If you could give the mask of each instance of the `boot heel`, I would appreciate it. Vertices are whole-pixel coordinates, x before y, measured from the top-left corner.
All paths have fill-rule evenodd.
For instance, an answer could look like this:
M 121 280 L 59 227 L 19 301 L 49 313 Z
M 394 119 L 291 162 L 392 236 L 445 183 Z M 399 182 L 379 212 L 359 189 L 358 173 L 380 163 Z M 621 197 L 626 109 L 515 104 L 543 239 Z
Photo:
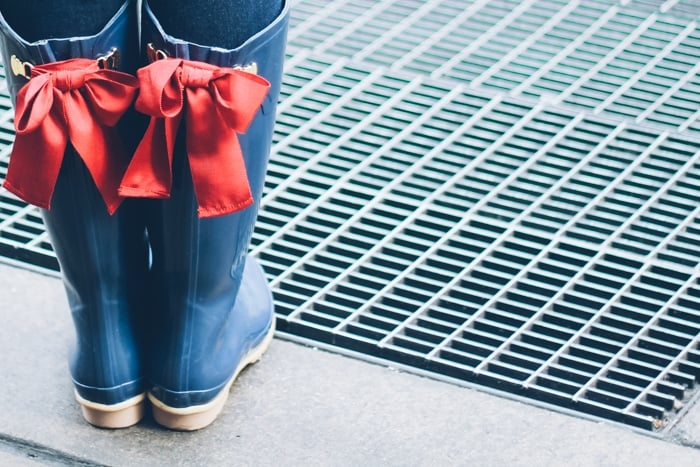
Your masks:
M 83 416 L 87 422 L 94 426 L 111 429 L 126 428 L 135 425 L 143 418 L 145 411 L 145 394 L 141 394 L 118 404 L 111 405 L 99 404 L 85 400 L 76 393 L 76 398 L 81 406 Z
M 258 362 L 268 348 L 273 339 L 275 328 L 275 322 L 273 318 L 272 324 L 260 344 L 252 349 L 242 358 L 233 375 L 215 398 L 207 404 L 182 408 L 176 408 L 168 406 L 149 393 L 148 397 L 152 404 L 153 416 L 157 423 L 169 429 L 180 431 L 195 431 L 206 427 L 212 423 L 221 412 L 228 398 L 232 385 L 240 373 L 248 366 Z

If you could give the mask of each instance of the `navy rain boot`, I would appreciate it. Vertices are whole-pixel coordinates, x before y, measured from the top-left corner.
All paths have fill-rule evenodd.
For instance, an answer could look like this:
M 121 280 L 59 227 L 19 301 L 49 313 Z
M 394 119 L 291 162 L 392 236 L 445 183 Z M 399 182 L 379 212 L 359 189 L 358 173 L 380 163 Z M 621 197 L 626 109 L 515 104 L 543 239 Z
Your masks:
M 99 191 L 94 180 L 101 167 L 108 165 L 88 154 L 99 142 L 88 137 L 79 156 L 72 134 L 65 150 L 60 152 L 54 188 L 48 199 L 38 202 L 27 192 L 32 189 L 31 177 L 19 178 L 14 186 L 8 171 L 7 187 L 21 197 L 44 208 L 42 214 L 59 262 L 76 333 L 75 344 L 71 350 L 69 365 L 76 396 L 86 420 L 93 425 L 106 428 L 123 428 L 137 423 L 144 415 L 145 387 L 141 359 L 143 286 L 148 269 L 148 254 L 142 213 L 138 207 L 139 200 L 126 200 L 112 216 L 107 212 L 117 208 L 116 190 L 122 174 L 117 177 L 111 194 Z M 138 65 L 138 41 L 137 1 L 128 0 L 97 35 L 29 42 L 20 37 L 0 16 L 0 40 L 10 93 L 18 113 L 24 106 L 16 95 L 48 75 L 36 71 L 46 66 L 54 82 L 43 82 L 43 86 L 53 85 L 67 96 L 71 93 L 85 93 L 85 87 L 60 68 L 66 60 L 80 58 L 103 69 L 133 73 Z M 33 133 L 21 141 L 16 137 L 15 146 L 24 144 L 31 148 L 41 145 Z M 119 130 L 127 134 L 137 133 L 137 129 L 124 127 L 133 123 L 127 118 L 122 118 Z M 132 80 L 134 95 L 137 83 L 136 77 L 123 74 L 117 79 Z M 124 170 L 129 162 L 129 148 L 122 150 Z M 30 158 L 48 157 L 40 151 L 29 151 Z M 63 112 L 67 120 L 77 117 L 64 107 Z M 54 91 L 53 103 L 57 113 L 61 110 Z M 95 163 L 89 171 L 84 161 L 86 157 Z M 122 142 L 111 133 L 105 141 Z M 17 161 L 13 152 L 10 163 L 10 171 Z M 37 173 L 41 164 L 31 159 Z
M 242 196 L 239 204 L 221 202 L 222 212 L 203 206 L 203 198 L 211 193 L 214 181 L 197 180 L 200 172 L 193 161 L 192 146 L 216 146 L 222 134 L 215 132 L 198 132 L 188 127 L 199 118 L 192 115 L 194 105 L 185 104 L 172 157 L 172 180 L 168 179 L 170 172 L 161 175 L 162 190 L 152 190 L 152 196 L 169 199 L 154 200 L 148 215 L 147 227 L 153 255 L 152 271 L 153 293 L 159 302 L 153 311 L 154 325 L 149 371 L 150 383 L 149 397 L 156 421 L 163 426 L 177 430 L 198 430 L 212 423 L 222 410 L 233 382 L 242 369 L 261 358 L 274 334 L 274 313 L 271 292 L 262 268 L 247 254 L 262 192 L 272 138 L 282 74 L 289 10 L 286 4 L 275 20 L 234 50 L 196 45 L 166 34 L 148 4 L 144 1 L 142 37 L 153 59 L 183 65 L 173 76 L 183 81 L 182 89 L 198 87 L 195 92 L 212 89 L 207 82 L 216 67 L 243 71 L 253 78 L 264 77 L 270 87 L 253 109 L 249 126 L 238 135 L 244 166 L 235 177 L 225 179 L 224 185 L 245 192 L 247 187 L 238 187 L 240 173 L 247 173 L 250 193 Z M 138 170 L 134 170 L 135 177 L 125 177 L 121 193 L 142 197 Z M 161 98 L 154 110 L 165 108 L 167 102 L 181 104 L 176 86 L 171 94 L 159 91 L 151 93 Z M 228 96 L 233 104 L 246 100 L 245 92 L 233 92 Z M 150 93 L 142 80 L 141 93 Z M 234 154 L 225 154 L 227 159 L 235 159 Z M 218 172 L 218 161 L 211 164 Z

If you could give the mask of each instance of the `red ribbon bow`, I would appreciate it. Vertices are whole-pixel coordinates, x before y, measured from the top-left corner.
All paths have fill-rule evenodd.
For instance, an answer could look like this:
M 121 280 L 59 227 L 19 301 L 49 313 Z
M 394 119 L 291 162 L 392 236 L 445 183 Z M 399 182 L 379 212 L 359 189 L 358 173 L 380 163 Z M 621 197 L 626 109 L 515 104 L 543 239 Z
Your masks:
M 15 126 L 16 134 L 4 187 L 29 203 L 49 210 L 53 193 L 69 140 L 87 167 L 111 215 L 115 212 L 122 200 L 118 193 L 118 186 L 128 164 L 128 158 L 114 127 L 133 101 L 138 85 L 136 77 L 121 72 L 100 68 L 95 60 L 80 58 L 33 66 L 30 81 L 18 92 L 15 113 Z
M 137 110 L 152 117 L 145 134 L 122 181 L 119 193 L 123 196 L 162 198 L 169 198 L 172 181 L 173 150 L 181 118 L 185 114 L 186 136 L 186 149 L 200 217 L 210 217 L 227 214 L 243 209 L 253 202 L 237 133 L 244 133 L 250 124 L 267 94 L 270 84 L 262 77 L 231 68 L 221 68 L 204 63 L 166 57 L 138 70 L 140 93 L 135 104 Z

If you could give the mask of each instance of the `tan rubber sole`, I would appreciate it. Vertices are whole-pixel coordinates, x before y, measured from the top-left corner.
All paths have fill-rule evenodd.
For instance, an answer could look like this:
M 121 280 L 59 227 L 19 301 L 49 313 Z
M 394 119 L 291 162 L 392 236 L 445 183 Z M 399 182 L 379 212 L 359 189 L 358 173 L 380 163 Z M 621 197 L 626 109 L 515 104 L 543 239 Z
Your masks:
M 185 431 L 195 431 L 206 427 L 212 423 L 221 412 L 228 398 L 231 387 L 242 370 L 260 360 L 272 341 L 275 329 L 274 319 L 272 326 L 261 343 L 256 347 L 250 350 L 242 359 L 231 378 L 217 396 L 210 403 L 182 408 L 171 407 L 163 403 L 149 392 L 148 397 L 152 404 L 153 416 L 157 423 L 172 430 Z
M 81 406 L 83 416 L 89 424 L 102 428 L 116 429 L 129 427 L 138 423 L 144 417 L 146 399 L 145 394 L 141 394 L 118 404 L 110 405 L 100 404 L 85 400 L 75 392 L 75 396 Z

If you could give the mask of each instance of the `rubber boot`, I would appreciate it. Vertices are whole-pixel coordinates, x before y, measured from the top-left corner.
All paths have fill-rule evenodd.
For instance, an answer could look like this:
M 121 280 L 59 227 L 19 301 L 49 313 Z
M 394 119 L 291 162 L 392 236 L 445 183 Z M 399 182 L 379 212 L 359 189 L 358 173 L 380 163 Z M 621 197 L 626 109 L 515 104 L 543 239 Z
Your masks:
M 152 271 L 154 296 L 161 300 L 155 310 L 157 323 L 150 352 L 150 398 L 155 419 L 160 425 L 177 430 L 196 430 L 211 424 L 222 410 L 233 382 L 243 368 L 259 359 L 270 343 L 274 332 L 274 317 L 272 296 L 263 270 L 247 253 L 259 206 L 271 144 L 282 73 L 289 9 L 286 5 L 274 21 L 239 47 L 229 50 L 192 44 L 167 35 L 145 1 L 142 16 L 142 40 L 147 44 L 153 59 L 163 59 L 164 65 L 182 66 L 171 79 L 155 78 L 149 81 L 168 82 L 188 76 L 189 82 L 180 84 L 185 90 L 185 106 L 175 87 L 169 91 L 152 91 L 140 73 L 141 94 L 159 97 L 151 108 L 152 126 L 141 144 L 148 148 L 146 154 L 138 150 L 122 185 L 124 195 L 168 198 L 152 203 L 147 224 L 153 255 Z M 206 129 L 233 120 L 246 122 L 235 133 L 242 155 L 243 167 L 228 166 L 240 156 L 236 148 L 228 149 L 232 135 L 226 128 Z M 171 149 L 169 162 L 163 163 L 148 176 L 142 175 L 151 152 L 163 151 L 163 146 Z M 230 99 L 219 108 L 205 107 L 186 99 L 210 98 L 210 90 L 217 103 L 222 96 Z M 252 100 L 252 111 L 239 109 L 231 118 L 216 116 L 230 107 Z M 227 73 L 237 83 L 214 90 L 213 79 Z M 220 154 L 203 156 L 198 153 L 222 145 L 225 138 L 223 161 Z M 171 122 L 157 129 L 164 107 Z M 176 118 L 168 105 L 173 103 L 185 114 Z M 172 138 L 164 145 L 151 140 L 169 134 Z M 235 193 L 221 193 L 218 187 L 222 177 L 224 192 L 230 187 Z M 268 88 L 258 101 L 260 88 L 266 81 Z M 173 121 L 180 126 L 175 139 L 174 132 Z M 209 121 L 212 114 L 219 122 Z M 140 108 L 141 96 L 135 105 Z
M 128 165 L 129 149 L 121 146 L 118 130 L 111 126 L 119 120 L 123 133 L 135 133 L 123 115 L 135 97 L 138 82 L 135 77 L 117 70 L 134 72 L 138 64 L 137 1 L 126 1 L 104 28 L 94 36 L 42 40 L 31 43 L 24 40 L 0 17 L 1 46 L 10 93 L 16 108 L 16 137 L 5 186 L 27 202 L 39 205 L 59 263 L 76 332 L 75 344 L 70 352 L 69 365 L 77 399 L 88 422 L 99 427 L 118 428 L 134 425 L 144 414 L 145 384 L 140 344 L 142 291 L 148 267 L 148 256 L 143 218 L 135 200 L 127 200 L 121 206 L 116 190 L 123 174 L 107 173 Z M 85 104 L 88 94 L 107 103 L 95 113 L 104 112 L 106 125 L 103 130 L 93 117 L 76 111 L 76 101 L 89 106 L 98 105 L 91 101 Z M 124 100 L 118 110 L 109 109 L 113 90 Z M 80 135 L 87 128 L 100 133 L 100 137 Z M 43 118 L 39 115 L 43 104 L 53 105 Z M 54 174 L 38 169 L 51 166 L 56 169 Z M 89 69 L 90 76 L 75 77 Z M 99 160 L 103 156 L 122 160 Z M 98 158 L 98 146 L 105 151 Z M 41 126 L 48 120 L 53 127 Z M 27 174 L 27 165 L 35 174 Z

